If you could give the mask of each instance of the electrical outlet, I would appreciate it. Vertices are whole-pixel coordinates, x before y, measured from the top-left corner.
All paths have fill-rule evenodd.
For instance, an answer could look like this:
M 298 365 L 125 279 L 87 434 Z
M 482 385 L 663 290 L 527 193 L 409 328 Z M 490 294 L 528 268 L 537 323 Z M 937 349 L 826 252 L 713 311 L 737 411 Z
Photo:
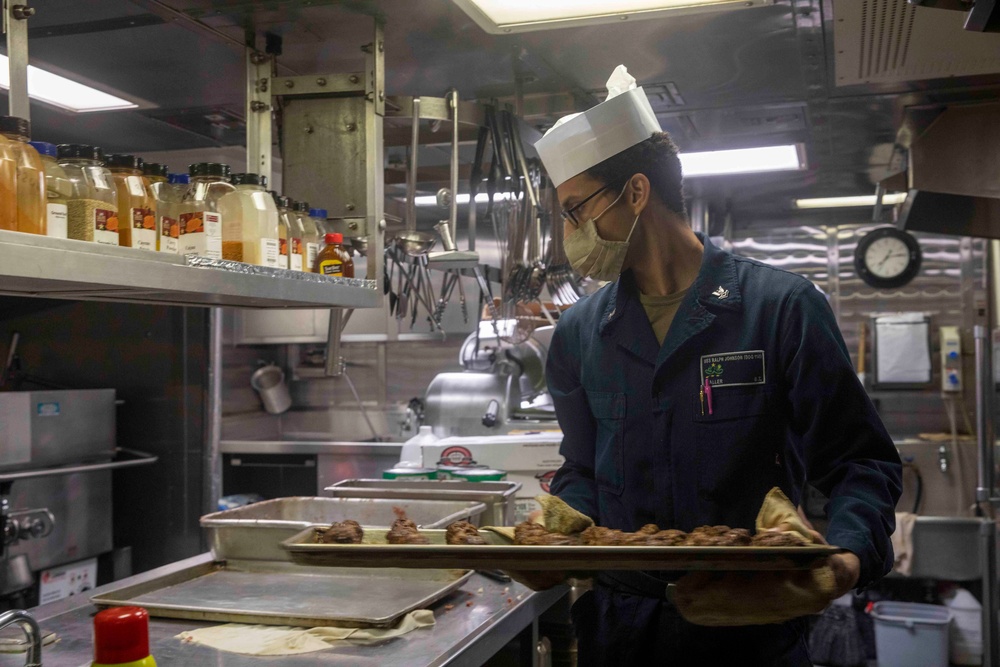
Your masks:
M 954 326 L 941 326 L 940 331 L 941 381 L 942 392 L 962 392 L 962 366 L 961 339 L 959 328 Z

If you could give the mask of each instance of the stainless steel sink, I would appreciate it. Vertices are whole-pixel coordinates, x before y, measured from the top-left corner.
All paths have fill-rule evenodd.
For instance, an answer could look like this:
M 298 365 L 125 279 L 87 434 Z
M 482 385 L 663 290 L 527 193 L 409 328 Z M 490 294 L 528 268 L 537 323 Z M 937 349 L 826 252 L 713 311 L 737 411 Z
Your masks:
M 939 516 L 918 516 L 912 533 L 913 557 L 911 577 L 918 577 L 960 581 L 979 579 L 982 575 L 982 565 L 980 561 L 980 519 L 970 518 Z

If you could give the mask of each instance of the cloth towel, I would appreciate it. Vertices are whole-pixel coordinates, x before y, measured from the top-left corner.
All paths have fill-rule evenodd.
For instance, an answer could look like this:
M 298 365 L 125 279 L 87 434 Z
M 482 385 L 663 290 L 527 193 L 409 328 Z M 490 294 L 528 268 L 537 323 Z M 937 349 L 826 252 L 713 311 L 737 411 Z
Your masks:
M 833 599 L 836 585 L 835 577 L 829 564 L 807 570 L 768 572 L 691 572 L 677 581 L 673 602 L 683 617 L 691 623 L 708 626 L 737 626 L 779 623 L 798 617 L 822 612 Z M 756 531 L 778 530 L 797 533 L 815 542 L 815 536 L 799 515 L 795 507 L 780 489 L 775 487 L 766 496 L 756 520 Z
M 433 612 L 429 610 L 415 610 L 404 616 L 394 628 L 365 628 L 319 627 L 308 629 L 283 626 L 228 624 L 207 627 L 181 633 L 175 637 L 183 642 L 200 644 L 219 650 L 249 655 L 264 656 L 304 654 L 330 648 L 343 640 L 366 643 L 403 635 L 419 628 L 434 626 L 435 622 Z
M 894 552 L 894 571 L 904 576 L 910 576 L 912 569 L 913 550 L 912 539 L 912 532 L 918 515 L 907 512 L 897 512 L 895 516 L 896 527 L 891 537 L 891 541 Z

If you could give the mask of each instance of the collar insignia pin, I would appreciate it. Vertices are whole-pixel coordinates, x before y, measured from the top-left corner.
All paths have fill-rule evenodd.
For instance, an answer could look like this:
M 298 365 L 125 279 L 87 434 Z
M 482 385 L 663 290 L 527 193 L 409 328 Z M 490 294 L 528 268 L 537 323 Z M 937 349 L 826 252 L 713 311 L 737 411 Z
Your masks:
M 729 291 L 720 286 L 711 294 L 721 300 L 727 299 L 729 295 Z

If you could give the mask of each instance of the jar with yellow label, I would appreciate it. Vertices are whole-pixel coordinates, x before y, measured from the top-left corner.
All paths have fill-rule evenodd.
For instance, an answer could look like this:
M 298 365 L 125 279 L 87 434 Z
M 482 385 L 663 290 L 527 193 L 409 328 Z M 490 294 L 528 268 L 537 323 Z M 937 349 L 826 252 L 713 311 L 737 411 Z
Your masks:
M 354 264 L 350 254 L 342 247 L 343 237 L 341 233 L 330 233 L 325 235 L 326 246 L 320 252 L 316 259 L 315 272 L 326 276 L 354 278 Z
M 107 156 L 106 165 L 111 173 L 116 187 L 120 226 L 119 231 L 119 245 L 144 250 L 155 251 L 157 247 L 155 210 L 156 201 L 143 174 L 143 159 L 132 155 L 113 154 Z

